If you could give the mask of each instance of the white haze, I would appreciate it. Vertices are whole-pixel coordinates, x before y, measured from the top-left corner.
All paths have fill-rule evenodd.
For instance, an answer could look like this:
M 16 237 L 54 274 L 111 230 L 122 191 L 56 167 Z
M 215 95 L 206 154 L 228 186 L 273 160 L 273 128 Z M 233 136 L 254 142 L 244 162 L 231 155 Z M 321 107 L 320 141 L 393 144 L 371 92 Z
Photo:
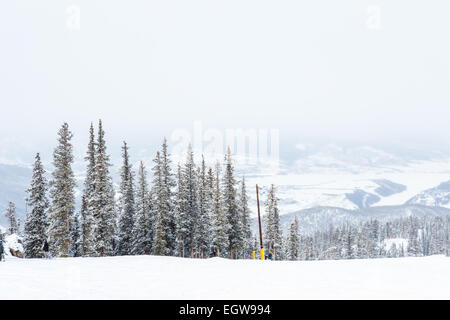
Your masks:
M 208 128 L 274 128 L 280 130 L 281 155 L 286 158 L 295 158 L 294 146 L 299 143 L 319 142 L 373 144 L 385 146 L 419 145 L 434 149 L 448 149 L 450 109 L 450 26 L 448 1 L 330 1 L 207 0 L 139 1 L 61 1 L 3 0 L 0 4 L 0 161 L 5 162 L 31 162 L 33 153 L 40 151 L 49 159 L 56 137 L 56 131 L 63 121 L 69 122 L 74 133 L 77 155 L 85 152 L 88 125 L 99 118 L 104 120 L 111 152 L 118 155 L 121 141 L 127 139 L 136 157 L 153 153 L 163 136 L 169 136 L 177 128 L 191 129 L 195 120 L 200 120 Z M 80 30 L 67 28 L 68 9 L 72 4 L 80 7 Z M 380 9 L 380 26 L 374 29 L 367 25 L 372 6 Z

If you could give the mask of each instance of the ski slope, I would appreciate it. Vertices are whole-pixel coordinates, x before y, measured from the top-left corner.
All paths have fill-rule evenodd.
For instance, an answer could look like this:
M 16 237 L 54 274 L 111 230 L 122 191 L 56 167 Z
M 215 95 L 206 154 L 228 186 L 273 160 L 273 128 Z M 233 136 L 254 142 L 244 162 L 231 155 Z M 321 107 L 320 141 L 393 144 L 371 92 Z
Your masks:
M 71 258 L 47 260 L 38 259 L 30 260 L 11 257 L 4 263 L 0 263 L 0 299 L 219 299 L 450 299 L 450 257 L 436 256 L 417 258 L 323 261 L 274 261 L 230 260 L 218 258 L 204 260 L 149 256 L 131 256 L 127 257 L 86 258 Z

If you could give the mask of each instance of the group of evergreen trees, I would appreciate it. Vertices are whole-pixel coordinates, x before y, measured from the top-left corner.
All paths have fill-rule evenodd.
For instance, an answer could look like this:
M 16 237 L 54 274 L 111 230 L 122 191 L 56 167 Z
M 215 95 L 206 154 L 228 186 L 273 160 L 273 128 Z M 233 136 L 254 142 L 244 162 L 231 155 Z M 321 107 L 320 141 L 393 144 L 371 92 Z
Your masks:
M 234 258 L 251 258 L 253 250 L 259 247 L 257 238 L 252 236 L 247 191 L 244 177 L 240 182 L 236 180 L 231 152 L 227 150 L 223 163 L 217 162 L 214 169 L 207 167 L 204 157 L 199 165 L 195 163 L 192 148 L 188 148 L 185 162 L 178 165 L 174 174 L 166 140 L 154 158 L 151 170 L 152 178 L 149 182 L 147 169 L 141 160 L 136 172 L 131 164 L 128 144 L 123 142 L 119 189 L 116 196 L 110 171 L 111 163 L 107 151 L 102 121 L 98 122 L 97 137 L 91 124 L 86 157 L 86 171 L 80 210 L 75 210 L 75 194 L 76 182 L 72 168 L 73 160 L 72 134 L 65 122 L 58 133 L 58 144 L 53 153 L 53 171 L 48 182 L 39 154 L 36 155 L 27 201 L 29 209 L 24 226 L 24 249 L 26 257 L 41 257 L 43 242 L 48 241 L 53 256 L 99 256 L 151 254 L 158 255 L 204 258 L 214 256 Z M 264 227 L 263 238 L 266 255 L 276 260 L 348 259 L 449 254 L 449 219 L 434 217 L 415 218 L 411 217 L 384 223 L 375 220 L 357 225 L 332 226 L 327 232 L 316 232 L 312 235 L 299 235 L 299 222 L 295 218 L 284 237 L 282 231 L 275 186 L 271 185 L 267 192 L 263 222 Z M 15 205 L 11 203 L 6 213 L 10 223 L 10 233 L 16 233 L 19 228 L 15 215 Z M 407 239 L 407 246 L 387 245 L 390 238 Z
M 7 208 L 5 212 L 5 215 L 8 221 L 8 228 L 7 230 L 9 234 L 14 234 L 19 232 L 20 227 L 20 223 L 16 215 L 16 208 L 14 203 L 10 201 Z
M 235 176 L 231 150 L 227 150 L 223 166 L 218 161 L 214 170 L 206 166 L 204 158 L 199 166 L 194 161 L 193 150 L 189 147 L 185 163 L 178 165 L 177 174 L 173 173 L 166 139 L 153 161 L 151 185 L 149 184 L 147 170 L 141 161 L 136 174 L 130 160 L 128 145 L 124 142 L 122 149 L 123 162 L 120 171 L 120 182 L 117 199 L 110 172 L 111 163 L 106 150 L 105 134 L 100 120 L 96 138 L 93 124 L 90 128 L 89 142 L 85 159 L 87 165 L 80 211 L 75 210 L 75 194 L 76 182 L 72 168 L 73 160 L 72 134 L 65 122 L 58 133 L 58 144 L 53 153 L 53 169 L 48 183 L 39 154 L 36 155 L 31 186 L 28 191 L 27 205 L 31 208 L 25 220 L 24 248 L 26 257 L 41 257 L 43 243 L 48 240 L 52 254 L 59 257 L 70 256 L 100 256 L 149 254 L 188 257 L 203 257 L 218 256 L 235 258 L 250 257 L 253 247 L 247 194 L 244 178 L 238 186 Z
M 331 227 L 326 231 L 315 232 L 311 235 L 299 235 L 297 219 L 292 223 L 288 235 L 284 240 L 283 258 L 290 260 L 326 260 L 349 259 L 380 258 L 392 257 L 423 256 L 438 254 L 449 255 L 450 245 L 449 231 L 450 217 L 419 217 L 412 216 L 382 223 L 378 219 L 355 225 L 345 225 L 337 227 Z

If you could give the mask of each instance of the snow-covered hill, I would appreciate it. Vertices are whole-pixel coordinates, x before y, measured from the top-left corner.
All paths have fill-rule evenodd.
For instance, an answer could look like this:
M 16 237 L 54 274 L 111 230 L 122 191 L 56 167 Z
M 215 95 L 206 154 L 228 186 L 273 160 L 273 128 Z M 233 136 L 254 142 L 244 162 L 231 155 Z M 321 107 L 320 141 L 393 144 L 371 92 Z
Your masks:
M 450 183 L 442 183 L 450 180 L 450 162 L 446 157 L 434 155 L 426 157 L 416 154 L 405 156 L 391 153 L 368 146 L 347 148 L 334 145 L 318 146 L 300 146 L 296 149 L 300 152 L 294 155 L 298 160 L 288 163 L 282 162 L 279 172 L 268 174 L 260 171 L 255 167 L 236 167 L 236 178 L 246 177 L 251 209 L 254 217 L 256 216 L 256 207 L 255 184 L 260 186 L 261 193 L 260 198 L 263 206 L 266 192 L 272 183 L 277 187 L 280 211 L 282 215 L 305 209 L 320 207 L 333 207 L 351 210 L 382 206 L 396 206 L 406 204 L 419 204 L 435 206 L 450 206 Z M 10 200 L 16 203 L 18 217 L 23 221 L 25 217 L 25 193 L 31 178 L 31 170 L 21 165 L 0 164 L 0 223 L 6 224 L 3 212 Z M 79 204 L 80 192 L 82 188 L 84 164 L 82 161 L 76 163 L 76 174 L 79 185 L 77 189 L 77 204 Z M 114 175 L 117 171 L 117 166 L 112 171 Z M 118 179 L 115 175 L 114 179 L 117 186 Z
M 450 258 L 442 256 L 435 256 L 416 258 L 379 259 L 325 261 L 290 261 L 230 260 L 218 258 L 208 259 L 186 259 L 170 257 L 141 256 L 94 258 L 63 258 L 50 260 L 38 259 L 9 259 L 0 265 L 0 300 L 11 299 L 200 299 L 253 299 L 257 300 L 270 299 L 450 299 Z
M 413 215 L 418 217 L 425 216 L 446 216 L 450 215 L 450 209 L 437 207 L 430 207 L 419 205 L 404 205 L 400 206 L 392 206 L 374 207 L 356 210 L 350 210 L 334 207 L 318 207 L 305 209 L 280 216 L 280 221 L 285 235 L 295 217 L 297 217 L 299 224 L 299 230 L 301 234 L 310 234 L 311 232 L 328 229 L 330 225 L 337 226 L 347 223 L 353 224 L 373 219 L 377 219 L 380 221 L 386 221 L 402 217 L 407 217 Z M 257 219 L 253 219 L 253 231 L 257 234 Z
M 450 181 L 446 181 L 435 187 L 424 191 L 407 201 L 407 204 L 419 204 L 429 206 L 433 206 L 450 208 Z
M 444 158 L 417 160 L 407 160 L 388 155 L 380 151 L 380 156 L 375 157 L 376 150 L 363 148 L 352 150 L 337 148 L 327 152 L 319 150 L 314 154 L 307 154 L 300 161 L 301 165 L 293 166 L 290 171 L 272 175 L 255 175 L 246 177 L 253 208 L 256 208 L 254 185 L 258 184 L 263 194 L 262 198 L 264 201 L 264 193 L 271 184 L 276 184 L 280 201 L 280 213 L 284 214 L 300 210 L 322 206 L 336 207 L 352 210 L 380 206 L 393 206 L 402 205 L 417 195 L 442 183 L 450 180 L 450 159 Z M 372 155 L 376 158 L 369 160 Z M 440 195 L 435 193 L 431 197 Z M 353 154 L 355 159 L 351 160 Z

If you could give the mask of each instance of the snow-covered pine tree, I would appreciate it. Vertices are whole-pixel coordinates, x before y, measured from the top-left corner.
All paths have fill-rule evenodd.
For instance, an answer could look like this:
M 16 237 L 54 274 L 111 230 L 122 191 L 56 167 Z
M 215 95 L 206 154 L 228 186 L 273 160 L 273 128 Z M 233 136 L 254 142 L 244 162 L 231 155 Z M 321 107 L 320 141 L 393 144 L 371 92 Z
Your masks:
M 188 147 L 186 163 L 184 165 L 181 169 L 181 174 L 179 183 L 183 186 L 178 191 L 182 193 L 178 196 L 182 204 L 181 209 L 177 214 L 177 241 L 183 245 L 182 251 L 191 257 L 197 256 L 198 224 L 197 187 L 197 176 L 192 149 L 190 144 Z
M 242 180 L 240 189 L 238 202 L 239 214 L 241 219 L 242 233 L 242 242 L 241 246 L 243 254 L 244 259 L 251 257 L 253 244 L 252 243 L 252 234 L 251 229 L 250 210 L 248 204 L 248 198 L 245 181 L 245 176 Z
M 264 233 L 267 251 L 267 254 L 272 251 L 273 259 L 277 259 L 281 258 L 282 240 L 282 233 L 280 223 L 278 204 L 278 199 L 276 196 L 276 190 L 274 185 L 272 184 L 269 190 L 265 204 L 266 212 L 264 218 Z
M 109 197 L 112 208 L 112 214 L 113 218 L 110 225 L 110 229 L 112 247 L 112 251 L 109 255 L 118 255 L 119 253 L 119 241 L 118 232 L 119 216 L 117 207 L 116 202 L 116 194 L 113 186 L 111 187 L 110 196 L 111 197 Z M 113 184 L 111 179 L 112 186 Z
M 114 191 L 111 176 L 110 178 L 109 168 L 111 165 L 109 162 L 109 157 L 106 152 L 106 143 L 104 138 L 105 132 L 104 132 L 101 119 L 99 120 L 98 133 L 95 156 L 95 168 L 94 189 L 92 203 L 93 215 L 95 223 L 94 232 L 94 238 L 95 250 L 98 256 L 113 255 L 114 251 L 114 241 L 116 225 L 114 198 Z
M 345 229 L 344 228 L 343 243 L 343 258 L 346 259 L 354 259 L 356 255 L 355 252 L 354 248 L 355 240 L 352 227 L 347 225 Z
M 135 203 L 134 194 L 133 177 L 132 166 L 129 160 L 128 147 L 125 141 L 123 144 L 122 151 L 123 164 L 120 173 L 121 177 L 119 207 L 118 205 L 119 219 L 118 227 L 119 231 L 118 238 L 118 253 L 121 255 L 128 255 L 132 253 L 133 243 L 134 238 L 133 231 L 135 216 Z
M 359 230 L 356 237 L 356 252 L 355 254 L 358 259 L 360 259 L 368 257 L 368 254 L 366 246 L 366 241 L 364 235 L 365 234 L 364 230 Z
M 81 226 L 80 221 L 79 214 L 75 213 L 72 218 L 70 234 L 70 255 L 74 257 L 78 257 L 82 256 L 82 239 Z
M 214 185 L 215 177 L 213 169 L 209 167 L 207 172 L 207 176 L 206 180 L 207 186 L 206 191 L 207 189 L 207 198 L 209 209 L 208 208 L 209 214 L 210 231 L 209 240 L 209 246 L 208 253 L 209 251 L 209 256 L 215 255 L 214 244 L 214 195 Z
M 177 170 L 177 190 L 175 194 L 174 207 L 174 213 L 176 224 L 176 254 L 180 257 L 185 257 L 185 235 L 188 231 L 184 229 L 183 221 L 186 219 L 184 218 L 185 212 L 185 206 L 184 187 L 182 175 L 182 171 L 180 163 L 178 163 Z
M 288 248 L 287 252 L 288 256 L 287 258 L 290 260 L 298 260 L 299 258 L 300 248 L 299 227 L 297 217 L 295 217 L 293 222 L 291 224 L 289 230 L 288 244 Z
M 161 214 L 160 213 L 157 217 L 154 240 L 153 241 L 152 252 L 154 255 L 158 255 L 162 256 L 167 255 L 167 245 L 165 241 L 164 228 L 163 223 L 163 219 Z
M 415 218 L 411 216 L 408 222 L 409 222 L 408 240 L 407 251 L 409 256 L 415 256 L 419 255 L 419 249 L 418 230 L 417 223 Z
M 450 216 L 447 215 L 446 220 L 444 232 L 445 242 L 444 240 L 445 248 L 445 252 L 446 256 L 450 256 Z
M 153 174 L 152 189 L 154 199 L 153 204 L 153 209 L 156 214 L 157 223 L 161 224 L 160 228 L 162 228 L 161 235 L 164 241 L 158 241 L 158 246 L 164 243 L 165 247 L 163 255 L 169 255 L 176 254 L 176 228 L 172 190 L 172 188 L 176 186 L 171 169 L 166 139 L 164 139 L 161 152 L 158 151 L 154 161 L 154 166 L 152 169 Z M 155 232 L 155 237 L 154 242 L 156 243 L 157 232 Z M 160 252 L 160 248 L 152 250 Z M 158 255 L 162 253 L 154 253 Z
M 138 177 L 136 195 L 136 213 L 133 234 L 134 236 L 132 253 L 137 255 L 150 254 L 151 252 L 153 237 L 153 225 L 154 223 L 152 219 L 151 196 L 148 189 L 147 174 L 144 163 L 141 160 L 138 172 Z
M 9 201 L 11 202 L 8 202 L 8 207 L 5 212 L 5 215 L 8 221 L 8 230 L 9 234 L 17 234 L 18 232 L 18 226 L 16 214 L 16 207 L 14 203 L 14 202 Z
M 81 243 L 83 256 L 96 256 L 94 227 L 95 223 L 94 216 L 94 208 L 95 204 L 94 200 L 95 190 L 95 183 L 96 167 L 95 163 L 96 155 L 96 147 L 93 123 L 91 123 L 89 134 L 89 140 L 87 153 L 84 160 L 87 161 L 86 175 L 84 183 L 80 221 L 81 227 Z
M 379 238 L 380 238 L 379 222 L 376 220 L 374 220 L 369 222 L 368 229 L 368 242 L 367 247 L 368 247 L 367 251 L 368 251 L 369 258 L 379 258 L 380 244 Z
M 90 256 L 87 254 L 89 251 L 87 244 L 87 241 L 89 238 L 90 233 L 87 232 L 88 228 L 86 228 L 87 224 L 85 224 L 86 220 L 87 210 L 87 205 L 86 196 L 84 193 L 82 196 L 79 216 L 80 222 L 80 237 L 81 255 L 84 256 Z
M 223 181 L 223 200 L 225 217 L 227 218 L 229 226 L 227 231 L 228 241 L 228 251 L 230 258 L 238 258 L 242 243 L 242 221 L 240 217 L 237 202 L 236 182 L 234 176 L 234 169 L 230 147 L 228 147 L 225 157 L 225 167 Z
M 387 257 L 392 258 L 396 258 L 398 256 L 398 252 L 397 247 L 395 243 L 394 242 L 387 252 Z
M 289 260 L 289 235 L 285 236 L 283 236 L 282 241 L 282 247 L 281 260 Z
M 47 182 L 45 176 L 45 172 L 42 165 L 39 153 L 35 156 L 35 162 L 33 168 L 33 174 L 30 188 L 27 191 L 28 195 L 26 200 L 27 204 L 30 208 L 30 211 L 27 215 L 24 226 L 24 253 L 26 258 L 38 258 L 43 256 L 42 249 L 44 243 L 47 238 L 47 212 L 49 204 L 46 194 L 47 190 Z
M 75 188 L 76 184 L 72 168 L 73 158 L 73 148 L 71 142 L 73 135 L 69 129 L 68 123 L 64 123 L 58 133 L 58 144 L 54 151 L 53 158 L 54 171 L 52 173 L 53 178 L 50 184 L 51 187 L 50 192 L 51 201 L 50 214 L 49 239 L 50 250 L 54 256 L 61 257 L 69 256 L 70 240 L 70 226 L 75 206 Z
M 213 202 L 212 206 L 213 214 L 213 250 L 217 256 L 226 257 L 226 250 L 228 246 L 228 229 L 230 228 L 227 217 L 225 215 L 223 200 L 220 186 L 221 182 L 220 179 L 220 164 L 221 163 L 217 162 L 215 170 L 215 174 L 213 192 L 212 198 Z
M 211 194 L 210 187 L 211 187 L 206 170 L 206 166 L 205 161 L 202 155 L 202 161 L 201 168 L 199 168 L 197 176 L 198 176 L 198 193 L 197 197 L 198 201 L 198 221 L 197 225 L 198 227 L 197 231 L 198 240 L 197 238 L 198 251 L 201 258 L 209 257 L 211 246 L 211 240 L 212 242 L 211 234 L 212 230 L 211 221 Z
M 315 253 L 313 240 L 314 239 L 310 236 L 306 238 L 306 241 L 304 241 L 304 248 L 303 253 L 302 260 L 314 260 L 315 258 Z
M 167 229 L 165 230 L 166 244 L 169 254 L 176 254 L 176 225 L 174 212 L 173 193 L 173 189 L 175 188 L 176 184 L 174 176 L 172 172 L 171 164 L 170 155 L 168 151 L 168 147 L 166 138 L 164 138 L 163 143 L 161 149 L 161 165 L 164 190 L 161 196 L 162 196 L 164 209 L 164 217 L 165 225 Z
M 212 214 L 213 201 L 214 185 L 215 177 L 214 172 L 212 168 L 208 168 L 207 175 L 207 190 L 208 200 L 210 203 L 211 208 L 210 209 Z

